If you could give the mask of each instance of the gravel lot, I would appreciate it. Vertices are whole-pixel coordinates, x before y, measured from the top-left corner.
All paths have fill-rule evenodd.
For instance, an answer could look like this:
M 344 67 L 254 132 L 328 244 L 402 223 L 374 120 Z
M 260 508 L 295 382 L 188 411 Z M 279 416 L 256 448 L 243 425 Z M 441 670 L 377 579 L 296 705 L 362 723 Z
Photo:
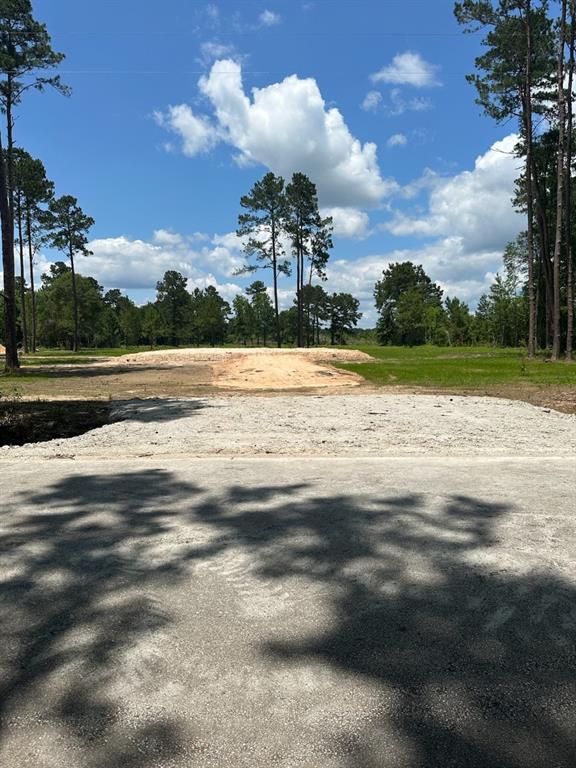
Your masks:
M 490 398 L 425 395 L 349 395 L 255 397 L 251 396 L 208 397 L 201 399 L 144 400 L 119 404 L 114 410 L 116 422 L 74 438 L 1 449 L 0 460 L 23 458 L 92 457 L 105 458 L 178 455 L 203 457 L 208 456 L 316 455 L 333 456 L 576 456 L 576 416 L 534 406 L 521 402 Z

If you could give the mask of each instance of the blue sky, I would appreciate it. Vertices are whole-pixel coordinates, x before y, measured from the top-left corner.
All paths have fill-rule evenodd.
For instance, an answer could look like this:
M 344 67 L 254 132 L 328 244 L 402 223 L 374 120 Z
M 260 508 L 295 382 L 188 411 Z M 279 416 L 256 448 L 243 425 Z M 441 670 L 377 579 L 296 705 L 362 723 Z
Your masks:
M 453 19 L 453 0 L 317 0 L 310 2 L 165 0 L 162 4 L 133 0 L 34 0 L 35 16 L 46 23 L 56 49 L 66 53 L 61 76 L 74 90 L 70 99 L 51 93 L 31 95 L 20 108 L 16 128 L 16 141 L 44 162 L 59 194 L 73 194 L 97 222 L 91 234 L 94 255 L 79 263 L 79 270 L 95 276 L 105 287 L 120 287 L 140 302 L 154 296 L 154 285 L 166 269 L 177 268 L 189 277 L 190 287 L 216 284 L 228 300 L 247 283 L 233 274 L 243 259 L 235 233 L 240 197 L 268 169 L 286 176 L 301 169 L 318 185 L 321 206 L 334 215 L 336 237 L 326 289 L 351 291 L 361 298 L 367 326 L 374 320 L 371 296 L 375 281 L 390 261 L 410 259 L 421 264 L 448 292 L 474 304 L 499 269 L 502 249 L 523 225 L 509 203 L 519 162 L 512 156 L 514 123 L 499 126 L 480 114 L 473 88 L 464 80 L 480 48 L 480 37 L 464 34 Z M 292 281 L 283 282 L 284 305 L 291 303 Z M 55 255 L 46 252 L 39 259 L 40 272 Z

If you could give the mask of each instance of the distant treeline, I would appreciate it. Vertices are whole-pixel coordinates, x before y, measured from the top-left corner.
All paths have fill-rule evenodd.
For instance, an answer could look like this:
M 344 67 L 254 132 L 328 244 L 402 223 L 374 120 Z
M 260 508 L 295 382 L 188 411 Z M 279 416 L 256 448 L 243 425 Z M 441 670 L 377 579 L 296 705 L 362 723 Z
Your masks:
M 253 282 L 242 295 L 237 295 L 230 306 L 214 286 L 188 291 L 186 277 L 176 271 L 168 271 L 158 283 L 155 301 L 138 306 L 118 289 L 105 290 L 94 278 L 75 273 L 76 299 L 75 303 L 71 268 L 63 262 L 57 262 L 42 276 L 41 287 L 35 292 L 36 340 L 39 346 L 72 349 L 79 347 L 114 347 L 140 345 L 218 345 L 227 342 L 255 345 L 276 343 L 275 313 L 265 285 L 260 281 Z M 345 343 L 347 334 L 355 328 L 361 316 L 358 300 L 346 293 L 328 295 L 321 286 L 305 286 L 303 303 L 305 342 L 308 346 L 323 343 Z M 297 343 L 298 333 L 297 306 L 279 313 L 282 343 L 291 345 Z M 32 348 L 30 338 L 25 346 L 23 318 L 31 313 L 32 293 L 28 289 L 24 293 L 24 313 L 19 301 L 17 307 L 17 335 L 19 346 Z M 0 319 L 0 338 L 4 329 Z
M 17 302 L 17 335 L 19 346 L 32 348 L 31 339 L 25 344 L 25 332 L 31 334 L 30 323 L 26 328 L 23 318 L 31 316 L 31 302 L 35 300 L 36 340 L 40 346 L 67 349 L 78 347 L 116 347 L 140 345 L 219 345 L 225 343 L 256 346 L 277 343 L 275 310 L 268 290 L 261 280 L 254 281 L 229 304 L 213 286 L 189 291 L 187 277 L 176 271 L 168 271 L 157 284 L 155 300 L 139 307 L 118 289 L 106 290 L 92 277 L 75 273 L 76 297 L 75 302 L 71 267 L 58 261 L 42 278 L 41 285 L 34 295 L 27 289 L 17 294 L 24 297 L 24 313 L 21 303 Z M 329 293 L 319 284 L 304 285 L 301 301 L 303 345 L 347 344 L 350 340 L 403 346 L 430 344 L 448 346 L 486 344 L 515 347 L 525 343 L 528 324 L 528 304 L 512 262 L 508 259 L 504 276 L 497 277 L 488 294 L 482 296 L 474 314 L 461 299 L 443 296 L 442 289 L 429 278 L 421 266 L 407 262 L 390 265 L 376 284 L 374 292 L 379 318 L 376 329 L 358 329 L 360 301 L 349 293 Z M 295 298 L 292 307 L 278 312 L 281 344 L 298 345 L 298 305 Z M 3 331 L 0 319 L 0 338 Z

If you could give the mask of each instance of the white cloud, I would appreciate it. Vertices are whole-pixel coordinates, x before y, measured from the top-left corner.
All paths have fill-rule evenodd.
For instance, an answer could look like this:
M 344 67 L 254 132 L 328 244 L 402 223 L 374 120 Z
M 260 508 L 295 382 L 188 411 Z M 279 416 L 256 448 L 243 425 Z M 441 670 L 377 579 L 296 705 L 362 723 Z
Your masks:
M 151 240 L 132 239 L 125 236 L 102 238 L 91 241 L 88 246 L 93 253 L 89 256 L 78 260 L 78 269 L 80 273 L 94 276 L 98 282 L 107 288 L 114 287 L 129 291 L 141 289 L 154 290 L 156 284 L 167 270 L 175 270 L 192 280 L 202 280 L 208 273 L 218 275 L 228 285 L 225 279 L 232 276 L 245 261 L 242 251 L 242 240 L 233 233 L 211 236 L 197 232 L 190 235 L 183 235 L 167 229 L 159 229 L 154 232 Z M 51 263 L 45 256 L 39 256 L 39 271 L 46 271 Z M 60 259 L 60 255 L 52 257 L 52 261 Z
M 366 95 L 361 105 L 362 109 L 366 111 L 376 111 L 378 108 L 382 100 L 382 95 L 379 91 L 371 90 Z
M 397 212 L 392 220 L 383 227 L 396 236 L 439 237 L 444 236 L 461 237 L 467 251 L 501 249 L 518 234 L 524 224 L 523 217 L 512 207 L 511 200 L 514 189 L 514 183 L 520 172 L 517 157 L 513 154 L 518 138 L 513 134 L 494 144 L 489 151 L 476 159 L 474 170 L 465 171 L 451 178 L 437 178 L 432 186 L 427 215 L 414 217 Z M 431 184 L 429 171 L 426 177 L 426 184 Z
M 397 249 L 356 259 L 337 259 L 329 263 L 327 271 L 328 279 L 325 288 L 330 292 L 346 292 L 351 293 L 360 300 L 360 309 L 364 314 L 362 325 L 368 326 L 375 325 L 377 318 L 373 296 L 374 284 L 381 278 L 383 270 L 395 262 L 411 261 L 416 264 L 422 264 L 427 274 L 443 288 L 445 296 L 456 296 L 474 307 L 480 295 L 488 290 L 494 279 L 495 273 L 501 269 L 502 250 L 471 254 L 464 248 L 463 238 L 446 238 L 418 248 Z
M 398 116 L 411 111 L 418 112 L 427 111 L 433 107 L 431 100 L 426 97 L 418 96 L 409 98 L 405 98 L 400 88 L 392 88 L 389 93 L 389 98 L 387 102 L 383 102 L 383 108 L 387 115 L 392 116 Z
M 158 118 L 160 124 L 182 136 L 184 153 L 191 156 L 207 150 L 219 139 L 231 145 L 238 151 L 237 160 L 242 165 L 258 163 L 287 178 L 297 171 L 305 172 L 317 185 L 321 204 L 325 206 L 356 207 L 379 204 L 383 197 L 398 189 L 397 182 L 383 178 L 378 165 L 376 144 L 369 142 L 363 144 L 353 136 L 337 108 L 327 108 L 315 79 L 301 79 L 295 75 L 263 88 L 254 88 L 250 97 L 244 91 L 240 64 L 229 59 L 215 62 L 208 76 L 199 80 L 200 91 L 209 99 L 216 115 L 217 126 L 211 124 L 207 117 L 197 117 L 187 105 L 172 107 Z
M 439 85 L 436 75 L 438 67 L 427 62 L 416 52 L 407 51 L 396 55 L 390 64 L 371 75 L 371 81 L 376 82 L 381 82 L 398 85 L 409 85 L 417 87 L 429 87 Z
M 407 145 L 408 141 L 407 137 L 401 133 L 396 133 L 389 138 L 386 145 L 390 148 L 399 147 L 403 147 Z
M 361 239 L 367 236 L 369 227 L 369 217 L 365 212 L 352 208 L 347 208 L 334 207 L 321 209 L 321 215 L 324 217 L 332 216 L 333 220 L 333 232 L 335 236 L 339 236 L 345 238 L 354 238 Z
M 282 20 L 280 15 L 277 13 L 266 9 L 261 13 L 259 17 L 259 21 L 262 26 L 269 27 L 275 26 L 280 24 Z
M 175 246 L 181 246 L 184 242 L 182 235 L 173 232 L 165 229 L 154 230 L 153 237 L 154 242 L 160 245 Z
M 222 43 L 214 40 L 202 43 L 200 47 L 200 56 L 197 61 L 203 66 L 207 67 L 219 58 L 228 57 L 235 53 L 235 45 Z
M 221 283 L 212 273 L 198 278 L 188 279 L 187 284 L 188 289 L 191 293 L 196 288 L 203 290 L 210 286 L 215 287 L 220 295 L 231 305 L 235 296 L 243 292 L 243 288 L 235 283 Z
M 166 112 L 155 111 L 154 117 L 158 125 L 180 136 L 182 140 L 182 150 L 185 155 L 192 156 L 209 151 L 218 143 L 219 137 L 218 128 L 210 123 L 205 116 L 196 116 L 188 105 L 182 104 L 174 106 L 169 106 Z

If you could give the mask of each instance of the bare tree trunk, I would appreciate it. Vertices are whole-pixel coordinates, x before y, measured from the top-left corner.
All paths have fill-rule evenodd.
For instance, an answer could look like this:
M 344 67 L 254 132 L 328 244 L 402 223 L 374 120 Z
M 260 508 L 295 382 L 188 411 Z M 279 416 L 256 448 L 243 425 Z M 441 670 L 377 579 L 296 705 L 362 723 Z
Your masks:
M 6 350 L 5 357 L 5 369 L 9 372 L 13 372 L 19 368 L 16 331 L 16 313 L 14 267 L 14 230 L 9 201 L 9 192 L 7 184 L 6 166 L 0 137 L 0 215 L 2 235 L 2 256 L 3 270 L 4 304 L 5 337 L 4 342 Z
M 557 70 L 558 130 L 556 204 L 556 225 L 553 270 L 553 339 L 551 360 L 558 360 L 561 352 L 561 303 L 560 280 L 560 264 L 562 245 L 564 202 L 564 183 L 565 169 L 564 165 L 565 151 L 565 108 L 564 69 L 566 13 L 566 0 L 562 0 Z
M 277 347 L 281 349 L 281 339 L 279 315 L 278 290 L 277 260 L 276 247 L 276 230 L 275 223 L 273 220 L 272 225 L 272 257 L 273 279 L 274 306 L 275 314 L 275 327 Z
M 566 286 L 567 314 L 566 352 L 566 360 L 571 362 L 573 349 L 574 321 L 574 256 L 572 244 L 572 150 L 573 114 L 572 98 L 575 55 L 576 22 L 575 15 L 576 11 L 575 0 L 570 0 L 570 50 L 568 72 L 567 128 L 566 161 L 566 218 L 567 267 Z
M 528 258 L 528 290 L 529 312 L 528 347 L 528 357 L 533 358 L 536 351 L 536 324 L 537 320 L 536 311 L 534 276 L 533 237 L 533 187 L 532 178 L 533 168 L 532 145 L 533 138 L 532 119 L 532 99 L 531 95 L 532 83 L 532 63 L 531 0 L 526 0 L 526 26 L 527 44 L 525 92 L 523 101 L 524 105 L 524 119 L 526 138 L 526 181 L 527 203 L 527 236 Z
M 302 318 L 302 292 L 301 288 L 302 280 L 302 247 L 301 243 L 300 232 L 298 232 L 297 239 L 296 255 L 297 265 L 297 347 L 303 347 Z M 300 228 L 300 222 L 296 225 Z
M 71 351 L 77 352 L 79 348 L 79 342 L 78 344 L 79 334 L 78 305 L 77 292 L 76 278 L 74 262 L 74 256 L 72 247 L 70 247 L 69 254 L 71 268 L 72 282 L 73 304 L 74 335 L 73 338 L 73 350 Z
M 29 349 L 28 342 L 28 338 L 27 317 L 25 299 L 25 281 L 24 258 L 24 249 L 22 223 L 22 215 L 20 195 L 19 194 L 17 204 L 17 216 L 18 236 L 19 246 L 20 278 L 20 290 L 21 312 L 22 328 L 24 352 L 28 353 Z
M 26 218 L 27 238 L 28 248 L 30 279 L 31 305 L 31 343 L 30 347 L 32 352 L 36 353 L 36 337 L 37 333 L 36 324 L 36 303 L 34 279 L 34 264 L 33 262 L 34 252 L 32 240 L 32 226 L 30 210 L 27 207 Z
M 531 153 L 532 175 L 532 188 L 535 194 L 538 228 L 540 236 L 540 252 L 541 272 L 543 280 L 544 288 L 546 323 L 546 336 L 545 347 L 550 348 L 552 340 L 552 317 L 553 295 L 553 273 L 550 255 L 550 247 L 548 225 L 545 202 L 542 190 L 542 186 L 538 174 L 538 168 L 533 153 Z

